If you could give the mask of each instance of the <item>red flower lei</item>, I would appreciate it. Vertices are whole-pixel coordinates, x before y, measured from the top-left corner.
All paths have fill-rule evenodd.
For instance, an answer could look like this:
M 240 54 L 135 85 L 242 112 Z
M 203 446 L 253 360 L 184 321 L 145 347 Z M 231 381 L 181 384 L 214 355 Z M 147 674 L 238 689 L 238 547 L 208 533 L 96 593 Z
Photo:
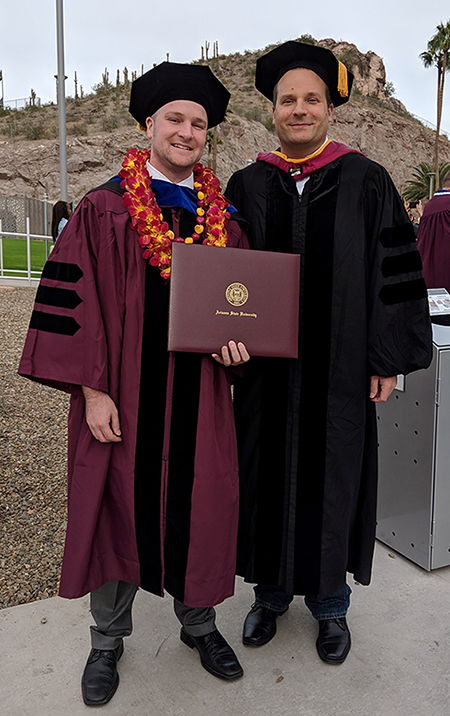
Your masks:
M 172 241 L 192 243 L 204 235 L 203 244 L 225 247 L 228 239 L 226 227 L 230 216 L 228 210 L 229 204 L 221 193 L 219 181 L 210 169 L 198 164 L 194 165 L 194 187 L 197 192 L 197 222 L 192 236 L 185 239 L 176 237 L 163 217 L 151 187 L 151 180 L 146 169 L 146 164 L 150 157 L 150 151 L 133 148 L 125 156 L 119 176 L 122 180 L 121 185 L 125 190 L 123 202 L 130 214 L 132 226 L 137 230 L 139 243 L 144 250 L 143 259 L 149 259 L 150 264 L 159 268 L 163 278 L 169 279 L 171 267 Z

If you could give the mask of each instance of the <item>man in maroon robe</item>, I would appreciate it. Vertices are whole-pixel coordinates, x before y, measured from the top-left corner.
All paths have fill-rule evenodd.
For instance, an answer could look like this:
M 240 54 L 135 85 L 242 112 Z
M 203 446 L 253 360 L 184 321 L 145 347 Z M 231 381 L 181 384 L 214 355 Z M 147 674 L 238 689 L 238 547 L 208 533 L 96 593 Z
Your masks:
M 130 150 L 119 176 L 83 198 L 44 268 L 19 371 L 31 379 L 70 392 L 68 472 L 68 523 L 60 589 L 61 596 L 72 598 L 91 592 L 91 609 L 96 625 L 91 627 L 92 647 L 82 678 L 83 701 L 89 706 L 108 703 L 118 686 L 117 662 L 123 653 L 123 637 L 132 633 L 131 608 L 138 586 L 162 597 L 165 589 L 174 597 L 174 609 L 182 624 L 181 641 L 199 651 L 203 667 L 222 679 L 235 679 L 244 673 L 233 651 L 216 628 L 214 605 L 233 594 L 238 516 L 238 474 L 229 367 L 249 360 L 244 346 L 230 341 L 218 355 L 167 354 L 167 335 L 171 241 L 181 241 L 240 246 L 246 237 L 211 171 L 198 165 L 209 129 L 223 119 L 230 94 L 207 67 L 163 63 L 133 82 L 129 112 L 145 127 L 152 144 L 150 152 Z
M 450 293 L 450 172 L 444 177 L 442 189 L 438 190 L 426 205 L 419 226 L 417 241 L 418 248 L 422 258 L 424 279 L 428 288 L 446 288 Z

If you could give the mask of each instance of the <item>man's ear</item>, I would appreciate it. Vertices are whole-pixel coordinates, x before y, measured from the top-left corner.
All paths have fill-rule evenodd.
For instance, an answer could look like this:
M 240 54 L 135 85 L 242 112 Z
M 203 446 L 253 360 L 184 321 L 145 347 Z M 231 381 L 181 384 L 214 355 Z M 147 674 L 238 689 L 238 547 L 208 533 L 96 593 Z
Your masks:
M 331 103 L 328 107 L 328 121 L 330 125 L 332 121 L 332 114 L 334 109 L 334 105 L 332 104 Z
M 152 139 L 153 131 L 153 123 L 154 125 L 153 118 L 151 117 L 147 117 L 146 121 L 147 133 L 146 131 L 148 139 Z

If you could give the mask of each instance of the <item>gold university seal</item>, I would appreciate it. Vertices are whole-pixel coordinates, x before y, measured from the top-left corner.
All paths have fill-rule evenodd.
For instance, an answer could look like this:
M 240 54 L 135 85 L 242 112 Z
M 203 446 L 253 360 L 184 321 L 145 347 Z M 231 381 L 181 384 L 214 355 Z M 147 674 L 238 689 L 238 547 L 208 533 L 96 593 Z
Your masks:
M 227 288 L 225 293 L 227 301 L 234 306 L 242 306 L 247 302 L 249 295 L 248 289 L 244 284 L 240 283 L 231 283 Z

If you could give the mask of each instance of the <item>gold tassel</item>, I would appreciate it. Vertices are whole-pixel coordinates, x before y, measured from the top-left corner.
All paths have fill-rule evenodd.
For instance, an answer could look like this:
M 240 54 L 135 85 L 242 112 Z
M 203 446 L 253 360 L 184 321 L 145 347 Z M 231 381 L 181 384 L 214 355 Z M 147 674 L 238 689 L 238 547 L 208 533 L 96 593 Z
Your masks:
M 146 127 L 142 126 L 138 121 L 137 123 L 137 128 L 141 131 L 147 132 Z
M 346 66 L 341 62 L 339 60 L 338 73 L 338 85 L 337 89 L 341 97 L 348 97 L 348 75 Z

